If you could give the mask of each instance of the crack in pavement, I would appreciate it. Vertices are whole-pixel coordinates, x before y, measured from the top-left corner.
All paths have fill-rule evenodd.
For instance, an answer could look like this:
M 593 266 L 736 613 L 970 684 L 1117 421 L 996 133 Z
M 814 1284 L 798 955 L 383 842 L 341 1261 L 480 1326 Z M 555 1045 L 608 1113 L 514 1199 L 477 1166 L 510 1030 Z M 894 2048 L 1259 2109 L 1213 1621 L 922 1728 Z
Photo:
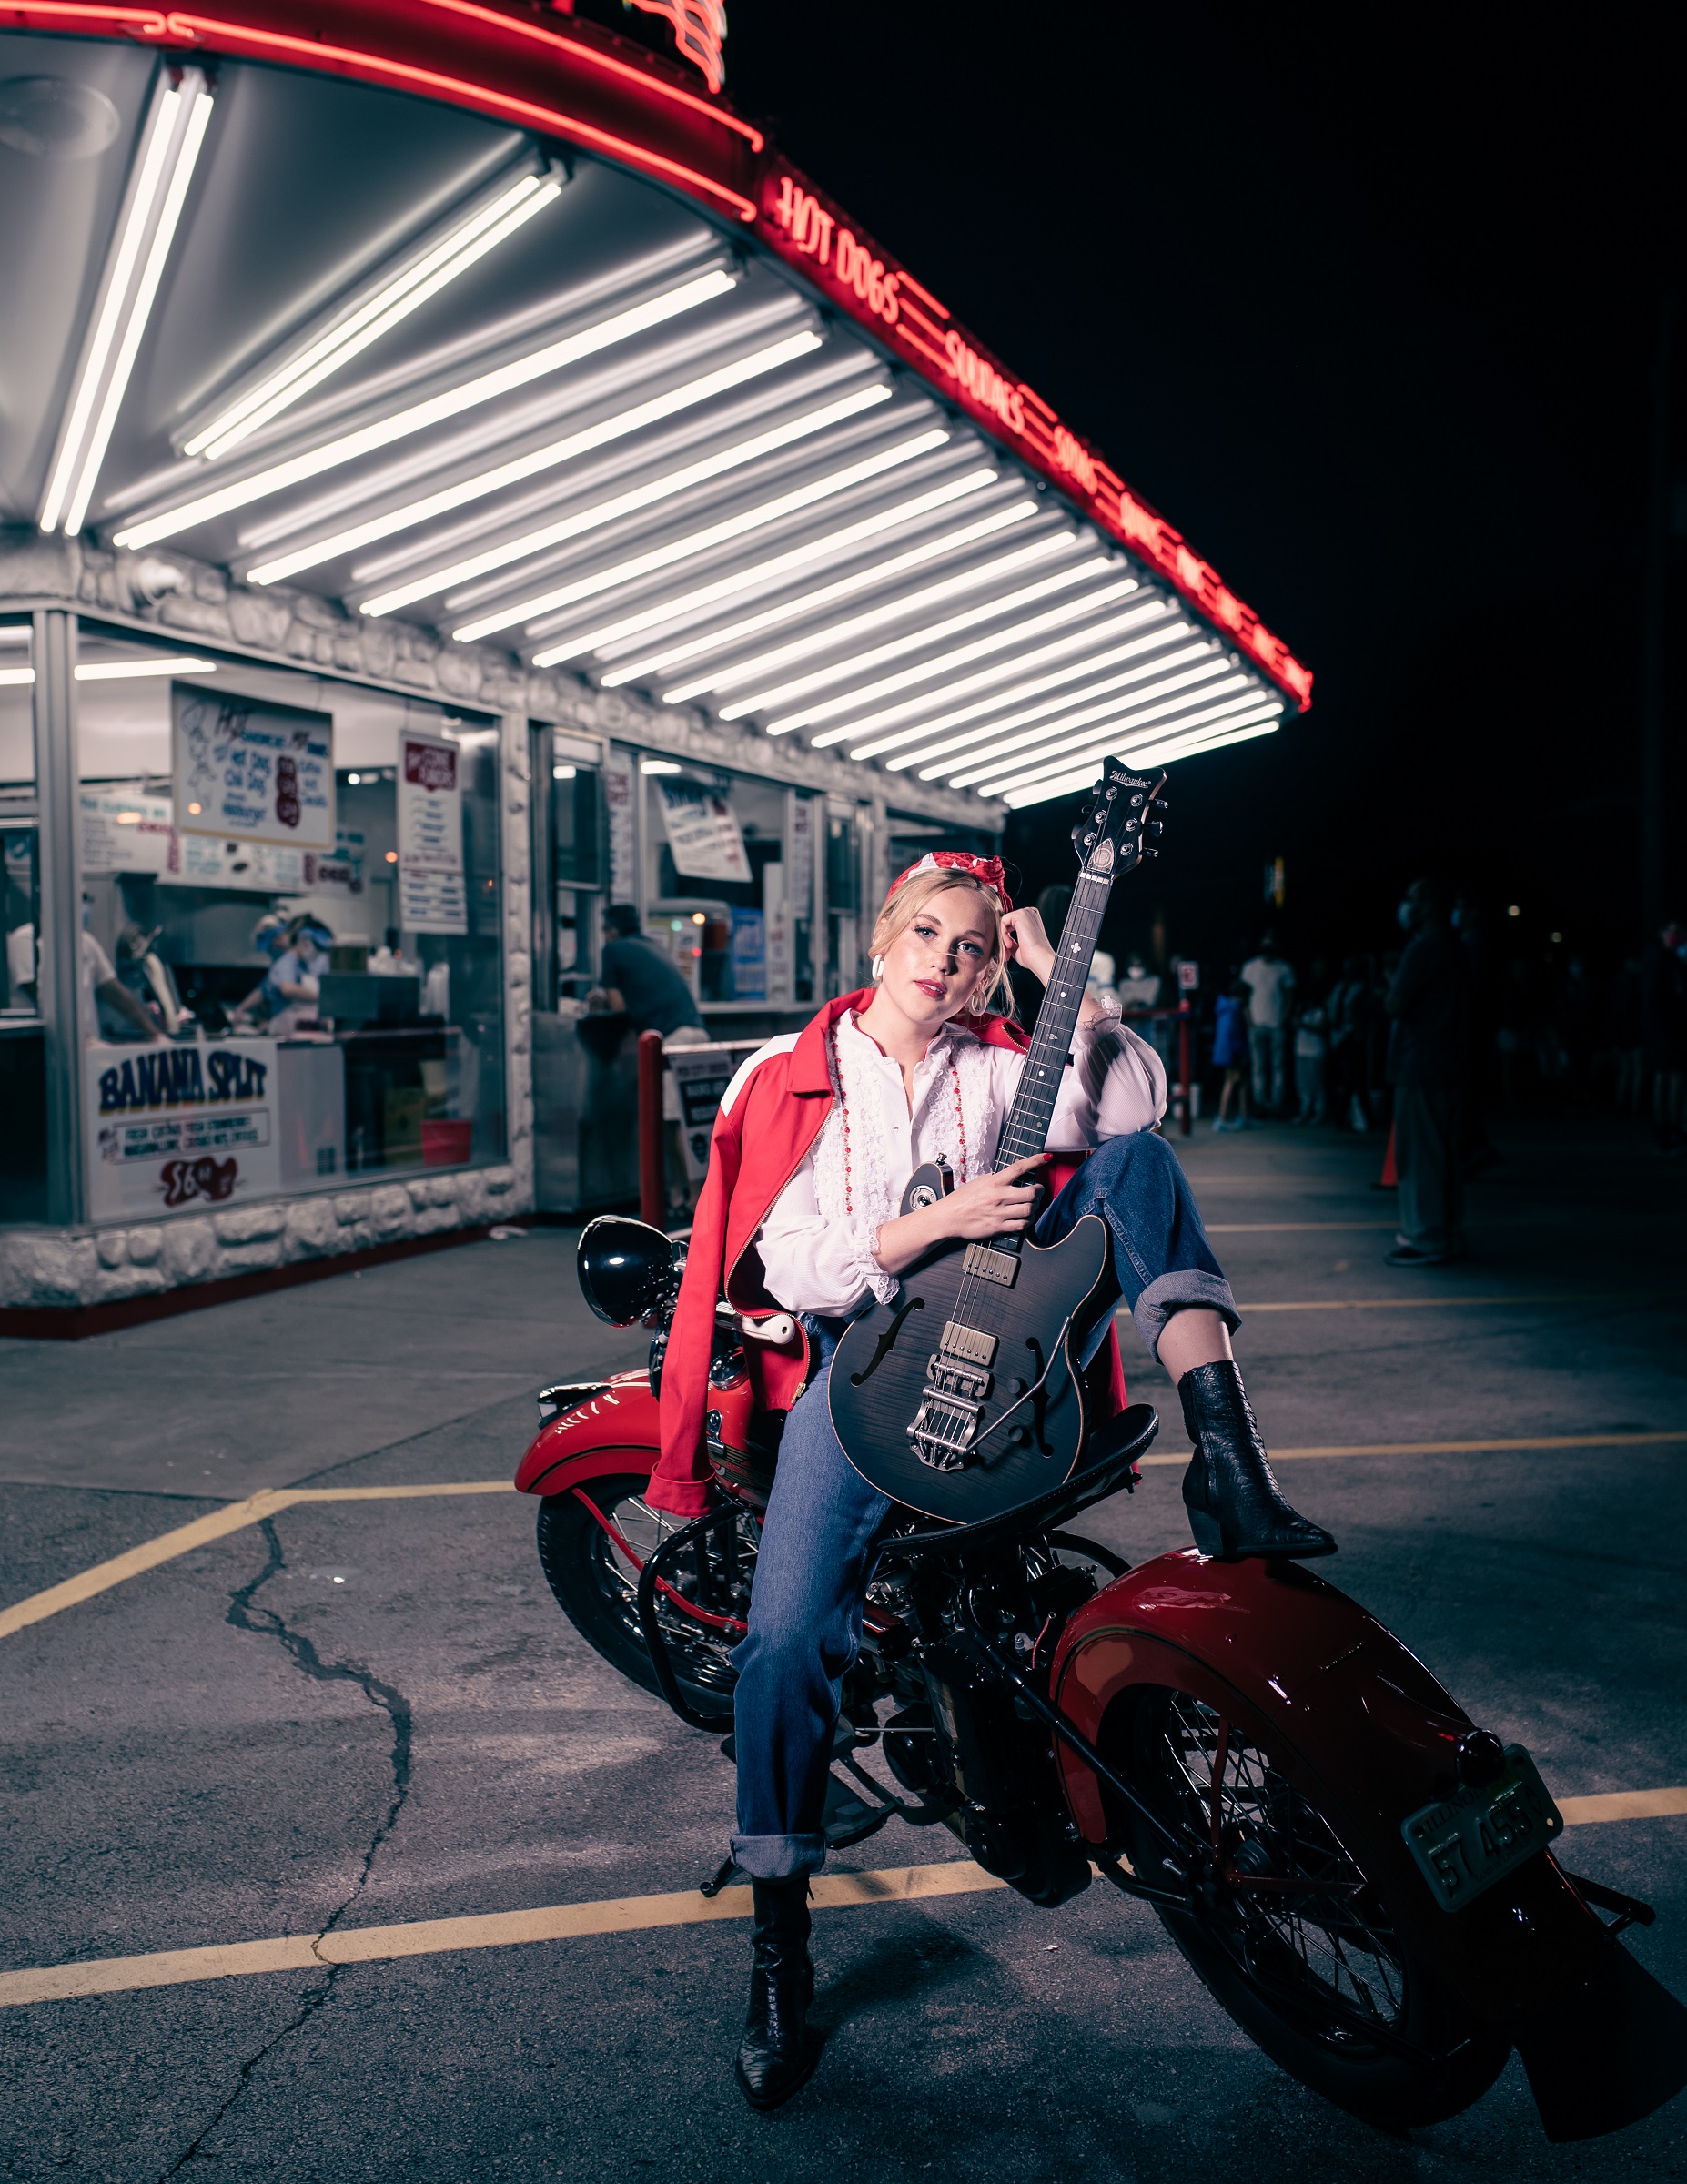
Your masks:
M 288 1566 L 274 1519 L 265 1518 L 258 1527 L 268 1548 L 267 1562 L 256 1576 L 231 1594 L 226 1622 L 237 1630 L 278 1639 L 302 1673 L 318 1683 L 354 1683 L 374 1708 L 389 1716 L 392 1731 L 392 1799 L 370 1838 L 351 1888 L 321 1926 L 309 1945 L 327 1976 L 304 1997 L 296 2015 L 243 2063 L 229 2096 L 162 2177 L 159 2184 L 167 2184 L 191 2162 L 242 2096 L 259 2065 L 274 2049 L 303 2027 L 328 2000 L 345 1964 L 321 1958 L 318 1944 L 340 1923 L 366 1888 L 377 1854 L 391 1835 L 409 1795 L 412 1761 L 412 1713 L 404 1695 L 358 1663 L 324 1661 L 308 1637 L 292 1629 L 276 1611 L 256 1603 L 257 1592 Z

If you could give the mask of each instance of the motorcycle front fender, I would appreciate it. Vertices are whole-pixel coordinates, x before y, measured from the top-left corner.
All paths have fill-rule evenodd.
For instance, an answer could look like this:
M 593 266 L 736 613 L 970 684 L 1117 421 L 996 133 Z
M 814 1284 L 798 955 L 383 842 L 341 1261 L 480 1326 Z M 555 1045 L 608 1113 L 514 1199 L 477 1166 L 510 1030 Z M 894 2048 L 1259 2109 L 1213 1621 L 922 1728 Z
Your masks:
M 1549 1853 L 1542 1852 L 1454 1915 L 1439 1906 L 1401 1839 L 1401 1822 L 1453 1785 L 1456 1745 L 1474 1724 L 1419 1660 L 1359 1603 L 1298 1564 L 1255 1560 L 1222 1563 L 1188 1550 L 1157 1558 L 1109 1584 L 1073 1615 L 1052 1663 L 1050 1696 L 1085 1736 L 1106 1750 L 1108 1714 L 1144 1686 L 1169 1686 L 1222 1710 L 1242 1733 L 1266 1734 L 1288 1772 L 1339 1833 L 1350 1832 L 1420 1954 L 1479 2018 L 1508 2027 L 1562 2006 L 1605 1966 L 1613 1944 Z M 1059 1764 L 1071 1815 L 1086 1842 L 1101 1845 L 1112 1831 L 1102 1784 L 1078 1756 L 1061 1745 Z
M 614 1374 L 581 1387 L 578 1399 L 540 1428 L 518 1466 L 514 1481 L 517 1491 L 542 1496 L 553 1495 L 600 1476 L 651 1471 L 661 1450 L 658 1403 L 644 1369 Z

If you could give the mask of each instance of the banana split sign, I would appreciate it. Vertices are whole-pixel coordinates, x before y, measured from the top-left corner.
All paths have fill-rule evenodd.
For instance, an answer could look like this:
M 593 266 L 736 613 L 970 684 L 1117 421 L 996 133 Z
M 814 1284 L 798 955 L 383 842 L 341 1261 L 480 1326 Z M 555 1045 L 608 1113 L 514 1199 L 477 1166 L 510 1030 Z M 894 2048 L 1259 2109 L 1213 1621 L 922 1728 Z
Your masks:
M 247 1038 L 208 1046 L 96 1043 L 86 1050 L 88 1217 L 95 1221 L 190 1210 L 202 1212 L 280 1190 L 279 1137 L 275 1109 L 277 1041 Z
M 761 187 L 760 226 L 770 245 L 877 337 L 1086 509 L 1101 527 L 1167 579 L 1204 617 L 1230 637 L 1303 711 L 1310 703 L 1313 675 L 1168 524 L 1061 421 L 1050 407 L 956 325 L 948 310 L 908 272 L 855 228 L 837 206 L 776 157 L 767 164 Z

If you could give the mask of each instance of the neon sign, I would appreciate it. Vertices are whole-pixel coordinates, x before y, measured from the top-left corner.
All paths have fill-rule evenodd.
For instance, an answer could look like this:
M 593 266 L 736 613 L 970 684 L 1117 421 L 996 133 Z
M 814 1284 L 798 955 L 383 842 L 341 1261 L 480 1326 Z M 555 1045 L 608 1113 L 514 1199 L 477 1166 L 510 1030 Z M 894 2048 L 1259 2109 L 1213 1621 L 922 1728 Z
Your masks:
M 642 12 L 659 15 L 671 22 L 679 53 L 700 69 L 711 92 L 718 95 L 724 84 L 723 44 L 727 33 L 726 12 L 720 0 L 630 0 L 630 4 Z
M 775 164 L 764 177 L 760 216 L 781 255 L 805 262 L 804 269 L 856 317 L 884 329 L 892 344 L 931 378 L 949 382 L 962 404 L 992 431 L 1017 442 L 1025 456 L 1086 506 L 1102 527 L 1162 573 L 1212 622 L 1226 632 L 1303 708 L 1310 703 L 1313 675 L 1167 522 L 1068 429 L 1030 388 L 1012 376 L 952 322 L 951 314 L 904 268 L 890 261 L 792 170 Z

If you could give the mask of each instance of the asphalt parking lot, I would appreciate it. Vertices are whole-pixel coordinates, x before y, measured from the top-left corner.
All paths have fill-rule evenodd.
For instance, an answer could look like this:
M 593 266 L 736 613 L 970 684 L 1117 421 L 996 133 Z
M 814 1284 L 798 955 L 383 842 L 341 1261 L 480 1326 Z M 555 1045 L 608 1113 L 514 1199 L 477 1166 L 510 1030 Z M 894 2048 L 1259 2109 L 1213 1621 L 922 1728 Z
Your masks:
M 595 1324 L 578 1301 L 568 1233 L 540 1229 L 73 1345 L 0 1342 L 0 1611 L 205 1517 L 227 1529 L 0 1633 L 5 1704 L 0 2043 L 5 2175 L 11 2178 L 516 2180 L 676 2171 L 701 2184 L 867 2178 L 1156 2184 L 1203 2169 L 1249 2180 L 1687 2178 L 1687 2098 L 1611 2139 L 1549 2148 L 1516 2062 L 1474 2110 L 1405 2139 L 1370 2132 L 1285 2078 L 1218 2012 L 1147 1909 L 1096 1889 L 1056 1913 L 972 1882 L 956 1844 L 892 1828 L 836 1862 L 846 1878 L 817 1918 L 822 2071 L 786 2110 L 753 2117 L 729 2076 L 744 1989 L 745 1925 L 696 1914 L 730 1822 L 731 1769 L 714 1746 L 600 1663 L 554 1609 L 533 1553 L 533 1505 L 504 1488 L 532 1428 L 539 1385 L 636 1360 L 641 1345 Z M 1432 1272 L 1383 1267 L 1390 1201 L 1370 1188 L 1380 1145 L 1286 1129 L 1180 1144 L 1248 1317 L 1238 1352 L 1289 1493 L 1342 1541 L 1329 1574 L 1404 1636 L 1481 1723 L 1528 1744 L 1572 1819 L 1566 1862 L 1657 1905 L 1659 1924 L 1629 1938 L 1653 1975 L 1687 1997 L 1686 1352 L 1685 1173 L 1614 1127 L 1561 1118 L 1507 1133 L 1505 1167 L 1475 1189 L 1472 1260 Z M 1081 1526 L 1136 1560 L 1187 1541 L 1170 1461 Z M 1176 1399 L 1126 1340 L 1133 1390 L 1160 1404 L 1170 1458 Z

